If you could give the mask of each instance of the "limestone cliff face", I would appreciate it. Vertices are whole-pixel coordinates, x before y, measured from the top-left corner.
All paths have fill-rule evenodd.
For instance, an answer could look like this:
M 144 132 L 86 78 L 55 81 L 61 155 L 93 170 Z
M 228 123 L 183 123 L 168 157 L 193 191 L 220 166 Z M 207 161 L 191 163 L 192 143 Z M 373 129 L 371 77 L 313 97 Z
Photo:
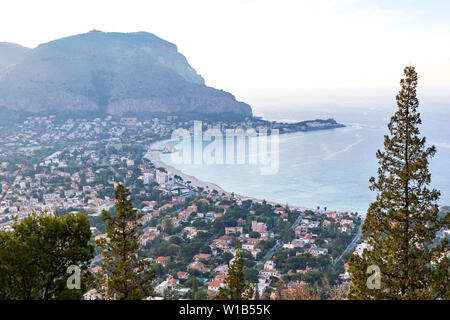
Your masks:
M 59 112 L 98 111 L 116 115 L 145 112 L 218 114 L 229 113 L 245 116 L 252 114 L 250 106 L 244 103 L 236 101 L 235 97 L 229 93 L 206 86 L 203 79 L 189 64 L 184 56 L 178 52 L 176 46 L 152 34 L 143 32 L 133 33 L 106 33 L 98 31 L 92 31 L 88 33 L 64 38 L 40 45 L 29 52 L 11 67 L 0 70 L 0 105 L 8 109 L 35 112 L 50 111 L 54 110 Z

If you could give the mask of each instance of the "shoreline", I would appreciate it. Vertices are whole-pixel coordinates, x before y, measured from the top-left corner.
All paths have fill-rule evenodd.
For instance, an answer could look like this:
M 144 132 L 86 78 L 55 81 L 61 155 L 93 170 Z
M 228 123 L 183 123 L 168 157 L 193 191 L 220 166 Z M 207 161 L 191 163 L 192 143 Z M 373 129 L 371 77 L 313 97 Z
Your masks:
M 165 169 L 168 173 L 180 176 L 185 181 L 191 181 L 191 184 L 197 187 L 201 187 L 205 189 L 212 190 L 217 190 L 220 195 L 224 194 L 231 197 L 231 194 L 243 201 L 248 200 L 259 202 L 266 201 L 266 203 L 273 205 L 279 205 L 283 206 L 286 205 L 279 202 L 248 196 L 243 195 L 228 191 L 216 184 L 208 181 L 201 180 L 194 176 L 189 175 L 178 169 L 162 161 L 160 157 L 160 150 L 170 142 L 173 140 L 171 139 L 165 139 L 156 141 L 150 144 L 149 148 L 144 157 L 149 160 L 154 164 L 156 168 L 161 167 Z M 307 207 L 293 205 L 289 205 L 289 209 L 294 209 L 302 211 L 309 210 L 315 210 Z

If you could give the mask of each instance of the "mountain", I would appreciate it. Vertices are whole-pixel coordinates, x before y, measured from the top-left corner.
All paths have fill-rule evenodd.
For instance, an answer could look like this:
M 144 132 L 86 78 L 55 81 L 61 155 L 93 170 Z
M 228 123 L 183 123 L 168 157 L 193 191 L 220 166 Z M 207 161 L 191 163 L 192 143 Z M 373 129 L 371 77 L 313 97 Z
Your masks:
M 31 113 L 43 113 L 54 112 L 58 114 L 71 114 L 90 113 L 118 115 L 153 114 L 175 114 L 196 116 L 229 115 L 240 117 L 252 115 L 251 106 L 242 102 L 238 102 L 232 94 L 206 86 L 204 80 L 189 64 L 184 56 L 177 51 L 177 46 L 152 34 L 144 32 L 130 33 L 107 33 L 95 30 L 88 33 L 68 37 L 42 44 L 29 52 L 13 65 L 0 72 L 0 106 L 7 109 Z
M 10 43 L 4 42 L 0 42 L 0 71 L 16 61 L 26 54 L 26 53 L 30 51 L 30 49 L 21 46 L 17 44 Z

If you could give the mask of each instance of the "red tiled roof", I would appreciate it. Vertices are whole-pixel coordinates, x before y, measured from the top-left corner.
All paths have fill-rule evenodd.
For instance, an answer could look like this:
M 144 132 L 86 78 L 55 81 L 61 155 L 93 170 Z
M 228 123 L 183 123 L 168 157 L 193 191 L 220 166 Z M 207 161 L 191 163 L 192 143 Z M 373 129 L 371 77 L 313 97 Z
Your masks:
M 217 280 L 212 280 L 208 285 L 208 287 L 215 287 L 219 288 L 222 283 L 221 281 Z
M 167 257 L 166 257 L 161 256 L 157 258 L 156 261 L 157 262 L 166 262 L 167 261 Z

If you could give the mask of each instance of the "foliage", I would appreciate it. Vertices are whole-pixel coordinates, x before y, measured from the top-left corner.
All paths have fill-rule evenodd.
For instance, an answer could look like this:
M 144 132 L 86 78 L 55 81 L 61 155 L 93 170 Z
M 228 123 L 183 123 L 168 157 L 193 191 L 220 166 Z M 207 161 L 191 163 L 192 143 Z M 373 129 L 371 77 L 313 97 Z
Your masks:
M 227 275 L 224 281 L 225 288 L 220 288 L 219 293 L 217 297 L 218 300 L 248 300 L 253 298 L 255 288 L 253 282 L 246 283 L 244 278 L 244 274 L 243 270 L 244 264 L 241 249 L 237 246 L 235 256 L 233 261 L 229 267 Z
M 0 299 L 62 299 L 66 298 L 81 299 L 81 291 L 74 288 L 70 294 L 66 284 L 68 278 L 71 274 L 67 272 L 69 266 L 74 265 L 80 268 L 84 277 L 90 261 L 93 257 L 93 248 L 89 243 L 91 235 L 89 223 L 86 215 L 78 213 L 70 213 L 64 216 L 53 215 L 45 212 L 38 214 L 34 212 L 15 225 L 13 231 L 0 232 Z M 85 285 L 83 280 L 81 286 Z
M 304 282 L 296 282 L 282 292 L 281 297 L 286 300 L 320 300 L 320 295 Z
M 384 151 L 377 150 L 377 158 L 379 163 L 378 178 L 370 178 L 371 190 L 378 191 L 376 201 L 370 205 L 363 227 L 363 235 L 371 250 L 364 250 L 362 257 L 355 255 L 351 256 L 349 271 L 352 277 L 352 286 L 348 297 L 354 299 L 434 299 L 448 296 L 449 288 L 448 281 L 450 273 L 448 265 L 448 239 L 443 239 L 439 244 L 434 244 L 437 231 L 449 226 L 449 214 L 439 220 L 437 201 L 440 194 L 438 190 L 427 188 L 431 181 L 431 175 L 428 170 L 429 160 L 436 153 L 435 146 L 427 147 L 425 138 L 420 137 L 419 126 L 421 122 L 420 115 L 417 110 L 419 104 L 416 95 L 418 77 L 414 67 L 405 67 L 404 72 L 405 78 L 401 80 L 401 90 L 397 97 L 398 110 L 392 117 L 388 126 L 390 134 L 384 137 Z M 374 265 L 380 269 L 381 283 L 380 289 L 370 289 L 367 283 L 368 278 L 367 267 Z
M 118 184 L 115 190 L 115 214 L 112 215 L 105 211 L 102 212 L 102 218 L 106 223 L 106 227 L 107 239 L 101 239 L 97 241 L 98 246 L 102 249 L 103 258 L 100 285 L 106 299 L 141 299 L 152 294 L 152 282 L 155 276 L 155 272 L 148 261 L 139 256 L 139 248 L 138 237 L 140 233 L 140 224 L 138 220 L 140 217 L 136 212 L 130 199 L 130 192 L 123 185 Z

